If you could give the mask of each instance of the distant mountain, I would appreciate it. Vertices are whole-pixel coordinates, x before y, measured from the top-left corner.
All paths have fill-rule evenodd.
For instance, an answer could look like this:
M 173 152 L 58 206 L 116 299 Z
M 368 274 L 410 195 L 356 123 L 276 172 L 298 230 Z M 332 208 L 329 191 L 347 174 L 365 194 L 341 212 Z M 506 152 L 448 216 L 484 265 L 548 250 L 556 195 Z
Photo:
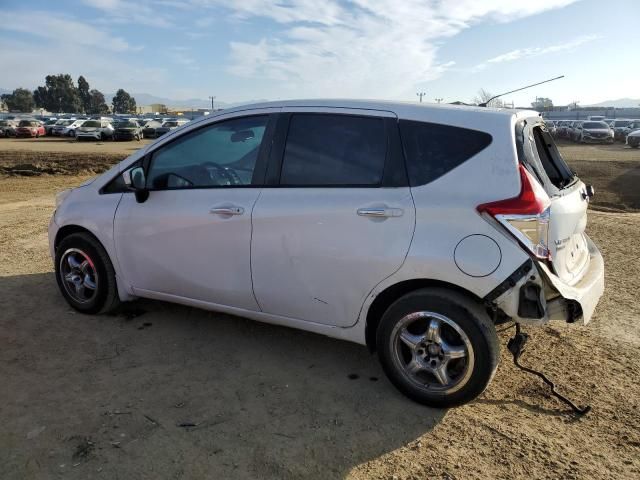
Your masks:
M 640 99 L 626 98 L 622 98 L 614 100 L 609 100 L 589 105 L 584 105 L 581 107 L 587 107 L 591 106 L 596 107 L 602 107 L 623 108 L 638 107 L 640 104 Z

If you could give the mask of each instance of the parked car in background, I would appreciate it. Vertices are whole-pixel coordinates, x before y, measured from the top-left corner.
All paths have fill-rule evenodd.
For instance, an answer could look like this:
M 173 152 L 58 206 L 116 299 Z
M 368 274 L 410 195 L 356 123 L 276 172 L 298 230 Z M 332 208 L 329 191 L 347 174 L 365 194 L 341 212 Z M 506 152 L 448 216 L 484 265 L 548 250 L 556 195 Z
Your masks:
M 76 120 L 74 119 L 61 119 L 56 122 L 56 123 L 51 129 L 51 135 L 56 136 L 62 136 L 64 129 L 70 125 Z
M 640 129 L 640 120 L 632 120 L 627 126 L 622 129 L 622 134 L 624 139 L 625 138 L 630 134 L 635 131 Z
M 567 128 L 567 138 L 575 142 L 580 134 L 579 129 L 580 131 L 579 126 L 581 125 L 582 121 L 571 121 L 569 126 Z
M 389 380 L 410 399 L 435 407 L 448 407 L 472 401 L 486 389 L 498 366 L 500 344 L 495 324 L 513 322 L 533 327 L 553 322 L 588 323 L 604 290 L 604 261 L 597 247 L 585 233 L 589 200 L 593 193 L 563 160 L 537 111 L 340 100 L 305 100 L 243 106 L 199 119 L 136 153 L 93 181 L 58 195 L 49 227 L 49 244 L 60 292 L 71 307 L 86 314 L 115 311 L 121 301 L 142 297 L 179 303 L 315 332 L 368 346 L 377 355 Z
M 103 140 L 112 138 L 114 131 L 114 127 L 106 120 L 86 120 L 81 126 L 76 129 L 75 135 L 77 140 L 86 139 L 86 138 L 98 140 Z
M 48 135 L 52 135 L 52 130 L 59 120 L 55 119 L 50 119 L 46 121 L 45 121 L 44 125 L 45 129 L 45 134 Z
M 591 115 L 593 116 L 588 116 L 587 119 L 589 121 L 603 121 L 605 120 L 605 116 L 601 115 Z
M 76 131 L 76 130 L 84 124 L 87 120 L 88 119 L 77 119 L 71 123 L 62 130 L 61 135 L 64 136 L 75 137 Z
M 580 122 L 576 129 L 575 141 L 582 143 L 614 143 L 614 131 L 603 121 L 583 121 L 585 122 Z
M 31 119 L 33 120 L 21 120 L 15 130 L 16 137 L 33 137 L 37 138 L 45 135 L 45 129 L 41 122 Z
M 145 125 L 142 130 L 144 138 L 156 138 L 156 129 L 161 127 L 162 126 L 162 122 L 156 120 L 152 120 Z
M 170 131 L 175 129 L 189 122 L 189 120 L 178 119 L 180 120 L 168 120 L 163 122 L 161 126 L 155 129 L 155 136 L 158 137 L 167 133 Z
M 11 137 L 15 136 L 15 130 L 18 124 L 16 120 L 7 119 L 9 120 L 0 120 L 0 137 Z
M 613 129 L 614 133 L 614 139 L 624 141 L 624 129 L 633 121 L 628 119 L 618 119 L 613 121 L 608 125 Z
M 561 120 L 557 122 L 557 134 L 559 138 L 569 138 L 569 129 L 570 127 L 572 122 L 568 120 Z
M 545 120 L 545 125 L 552 136 L 556 137 L 557 135 L 557 128 L 555 122 L 551 120 Z
M 126 121 L 124 122 L 118 122 L 114 127 L 113 140 L 140 140 L 143 138 L 143 134 L 141 126 L 135 121 Z
M 638 129 L 628 134 L 626 138 L 626 144 L 633 148 L 638 148 L 640 145 L 640 129 Z

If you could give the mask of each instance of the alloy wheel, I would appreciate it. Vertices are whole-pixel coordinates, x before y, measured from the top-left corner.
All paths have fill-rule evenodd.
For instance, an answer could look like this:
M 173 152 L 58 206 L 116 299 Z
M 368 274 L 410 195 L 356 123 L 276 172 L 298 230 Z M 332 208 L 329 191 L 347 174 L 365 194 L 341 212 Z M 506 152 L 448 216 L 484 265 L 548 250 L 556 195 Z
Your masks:
M 435 312 L 419 311 L 407 315 L 400 319 L 390 335 L 392 359 L 398 369 L 407 380 L 423 390 L 451 394 L 463 387 L 472 375 L 475 358 L 473 348 L 467 334 L 451 319 Z
M 68 295 L 75 301 L 81 303 L 88 303 L 96 296 L 98 284 L 98 276 L 93 262 L 89 256 L 82 250 L 76 248 L 72 248 L 65 251 L 60 260 L 59 268 L 63 286 Z

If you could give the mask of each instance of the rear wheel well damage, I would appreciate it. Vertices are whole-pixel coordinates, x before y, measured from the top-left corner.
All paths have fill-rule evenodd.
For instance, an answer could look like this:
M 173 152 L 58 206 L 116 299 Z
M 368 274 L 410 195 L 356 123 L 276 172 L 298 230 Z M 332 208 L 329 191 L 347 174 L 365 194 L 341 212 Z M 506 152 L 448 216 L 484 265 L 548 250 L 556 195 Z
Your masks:
M 400 282 L 390 286 L 378 294 L 369 307 L 366 318 L 365 335 L 366 344 L 371 353 L 376 351 L 376 334 L 378 326 L 382 317 L 386 311 L 396 300 L 409 293 L 418 289 L 438 287 L 461 293 L 479 304 L 483 304 L 482 299 L 465 289 L 456 285 L 443 281 L 428 279 L 414 279 Z

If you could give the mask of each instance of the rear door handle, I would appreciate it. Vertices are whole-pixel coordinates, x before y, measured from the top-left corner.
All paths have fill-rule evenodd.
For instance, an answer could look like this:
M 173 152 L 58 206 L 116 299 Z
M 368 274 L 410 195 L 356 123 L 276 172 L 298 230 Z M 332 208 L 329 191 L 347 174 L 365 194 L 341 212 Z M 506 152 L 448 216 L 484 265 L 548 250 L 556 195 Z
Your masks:
M 242 215 L 244 212 L 244 208 L 237 206 L 224 206 L 220 207 L 214 207 L 210 209 L 210 213 L 213 214 L 225 216 Z
M 403 209 L 398 208 L 377 207 L 373 208 L 361 208 L 356 211 L 359 216 L 374 217 L 379 218 L 394 217 L 398 217 L 402 216 L 404 212 Z

